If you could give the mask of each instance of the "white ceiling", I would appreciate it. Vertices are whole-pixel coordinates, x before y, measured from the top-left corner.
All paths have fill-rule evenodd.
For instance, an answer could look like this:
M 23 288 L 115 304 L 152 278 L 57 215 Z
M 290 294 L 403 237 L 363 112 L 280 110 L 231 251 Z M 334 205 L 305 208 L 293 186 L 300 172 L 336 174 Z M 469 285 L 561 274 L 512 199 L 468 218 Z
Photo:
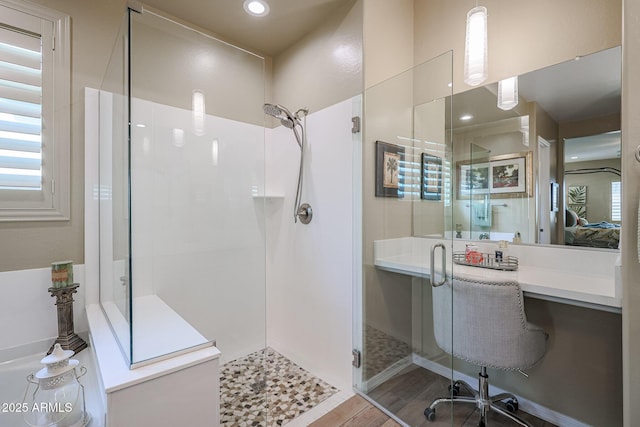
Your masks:
M 243 10 L 243 0 L 143 0 L 143 4 L 147 5 L 217 34 L 227 41 L 246 49 L 269 56 L 276 56 L 312 30 L 329 17 L 335 10 L 348 3 L 344 0 L 266 0 L 270 8 L 270 13 L 263 17 L 250 16 Z
M 564 147 L 565 157 L 565 163 L 583 162 L 592 160 L 613 159 L 620 158 L 621 148 L 621 135 L 620 131 L 616 131 L 596 135 L 567 139 L 566 138 Z
M 605 115 L 620 111 L 621 81 L 621 47 L 616 47 L 529 73 L 519 77 L 519 95 L 527 101 L 535 101 L 558 122 L 567 122 Z
M 621 47 L 616 47 L 525 74 L 518 77 L 521 103 L 534 101 L 557 122 L 570 122 L 619 113 L 621 109 Z M 498 109 L 496 103 L 497 84 L 492 84 L 454 95 L 454 111 L 453 124 L 454 128 L 492 122 L 522 114 L 522 112 L 511 110 L 505 111 Z M 566 162 L 573 161 L 569 158 L 578 156 L 578 161 L 616 158 L 620 156 L 620 132 L 597 135 L 569 140 L 567 147 Z M 473 120 L 466 122 L 461 122 L 458 117 L 464 114 L 472 114 Z

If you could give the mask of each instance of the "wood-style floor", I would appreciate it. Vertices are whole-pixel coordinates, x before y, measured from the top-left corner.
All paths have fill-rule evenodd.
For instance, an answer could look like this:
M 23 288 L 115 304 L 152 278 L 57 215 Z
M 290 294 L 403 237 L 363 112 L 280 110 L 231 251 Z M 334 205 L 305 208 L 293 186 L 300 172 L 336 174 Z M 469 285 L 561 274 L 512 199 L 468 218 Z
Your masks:
M 369 396 L 383 405 L 386 409 L 411 426 L 418 427 L 435 427 L 454 426 L 469 427 L 478 425 L 479 413 L 472 404 L 454 405 L 453 414 L 450 405 L 444 404 L 439 406 L 436 411 L 437 415 L 435 422 L 427 422 L 423 413 L 425 408 L 433 399 L 447 395 L 449 380 L 420 367 L 416 366 L 411 366 L 400 374 L 370 392 Z M 395 427 L 400 425 L 366 400 L 359 396 L 354 396 L 309 426 L 314 427 L 340 427 L 344 426 L 379 427 Z M 518 426 L 518 424 L 498 414 L 492 412 L 487 423 L 492 427 L 505 427 Z M 527 421 L 534 427 L 555 427 L 554 425 L 522 411 L 518 411 L 518 416 Z

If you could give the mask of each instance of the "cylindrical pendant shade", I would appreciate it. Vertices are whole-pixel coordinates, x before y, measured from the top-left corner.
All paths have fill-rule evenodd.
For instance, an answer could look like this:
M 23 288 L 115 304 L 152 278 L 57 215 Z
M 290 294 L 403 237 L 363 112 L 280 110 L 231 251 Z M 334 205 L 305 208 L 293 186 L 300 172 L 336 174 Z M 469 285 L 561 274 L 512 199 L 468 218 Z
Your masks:
M 512 109 L 517 106 L 518 102 L 518 81 L 517 76 L 509 78 L 499 81 L 498 88 L 498 92 L 497 105 L 500 109 L 507 110 Z
M 470 10 L 467 15 L 466 37 L 464 65 L 464 82 L 472 86 L 477 86 L 486 80 L 488 75 L 487 34 L 487 9 L 481 5 Z
M 194 90 L 192 97 L 193 130 L 194 134 L 200 136 L 204 135 L 205 131 L 205 100 L 204 93 L 199 90 Z

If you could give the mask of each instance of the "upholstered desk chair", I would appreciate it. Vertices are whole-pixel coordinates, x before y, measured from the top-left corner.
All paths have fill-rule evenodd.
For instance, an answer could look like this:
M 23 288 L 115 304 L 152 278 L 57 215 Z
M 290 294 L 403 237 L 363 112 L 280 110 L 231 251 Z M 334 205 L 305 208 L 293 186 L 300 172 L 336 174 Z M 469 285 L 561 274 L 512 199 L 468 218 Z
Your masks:
M 505 370 L 521 370 L 531 367 L 543 357 L 546 349 L 547 334 L 540 328 L 527 322 L 524 310 L 522 293 L 518 284 L 513 281 L 498 283 L 476 280 L 468 277 L 449 279 L 442 285 L 433 288 L 433 303 L 434 331 L 437 344 L 446 352 L 460 359 L 480 366 L 478 393 L 463 381 L 456 381 L 450 389 L 452 395 L 434 400 L 424 412 L 428 421 L 435 421 L 436 407 L 443 403 L 458 403 L 473 404 L 480 410 L 481 418 L 479 426 L 485 426 L 488 411 L 494 411 L 503 415 L 523 426 L 530 425 L 514 414 L 518 407 L 517 399 L 513 394 L 505 393 L 489 397 L 487 367 Z M 467 389 L 474 397 L 457 396 L 461 386 Z M 505 407 L 496 405 L 499 401 L 506 401 Z

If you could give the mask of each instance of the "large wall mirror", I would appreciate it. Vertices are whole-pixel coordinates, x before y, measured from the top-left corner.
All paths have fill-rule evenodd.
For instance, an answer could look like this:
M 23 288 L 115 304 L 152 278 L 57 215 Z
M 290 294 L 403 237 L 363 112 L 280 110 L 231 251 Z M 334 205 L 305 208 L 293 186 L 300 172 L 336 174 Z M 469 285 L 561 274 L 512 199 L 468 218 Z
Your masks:
M 456 94 L 446 100 L 452 107 L 452 117 L 447 119 L 447 129 L 451 129 L 455 163 L 450 166 L 453 180 L 453 224 L 446 224 L 445 236 L 450 233 L 457 238 L 473 240 L 505 240 L 533 244 L 553 244 L 614 249 L 619 247 L 620 226 L 621 184 L 620 167 L 621 49 L 617 47 L 518 76 L 518 104 L 509 110 L 497 107 L 498 83 L 492 84 Z M 424 199 L 419 203 L 431 203 Z

